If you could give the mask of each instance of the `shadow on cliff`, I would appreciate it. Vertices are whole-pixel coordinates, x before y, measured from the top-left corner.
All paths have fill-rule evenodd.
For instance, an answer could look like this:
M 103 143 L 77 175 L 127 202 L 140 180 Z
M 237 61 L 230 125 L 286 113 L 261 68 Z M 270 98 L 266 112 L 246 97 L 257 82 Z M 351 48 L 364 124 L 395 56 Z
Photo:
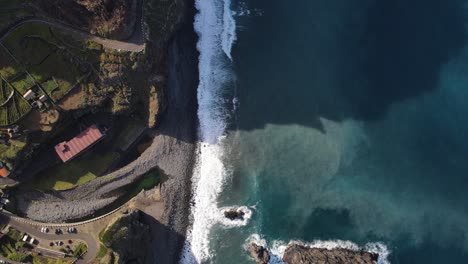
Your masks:
M 152 239 L 152 244 L 150 250 L 148 254 L 152 256 L 153 263 L 160 264 L 164 264 L 179 263 L 179 254 L 186 238 L 184 234 L 180 234 L 160 222 L 151 216 L 145 213 L 141 212 L 145 223 L 150 225 Z M 192 252 L 185 252 L 189 255 L 184 256 L 194 259 Z
M 241 117 L 239 129 L 246 130 L 261 128 L 267 124 L 296 124 L 323 129 L 320 118 L 341 121 L 348 119 L 375 121 L 383 118 L 392 104 L 435 90 L 438 86 L 438 78 L 441 67 L 458 54 L 466 44 L 464 2 L 459 0 L 448 1 L 438 0 L 397 0 L 393 1 L 377 0 L 357 4 L 352 1 L 335 1 L 284 6 L 289 9 L 294 8 L 296 15 L 285 17 L 281 14 L 277 17 L 268 13 L 281 13 L 269 4 L 265 2 L 265 17 L 256 18 L 248 30 L 239 32 L 241 40 L 236 48 L 236 70 L 239 76 L 238 93 L 240 105 L 238 112 Z M 264 39 L 270 42 L 266 46 Z
M 175 36 L 170 42 L 168 50 L 168 87 L 164 95 L 165 107 L 158 126 L 157 132 L 163 135 L 169 136 L 188 143 L 195 143 L 197 139 L 196 130 L 197 132 L 197 100 L 198 74 L 198 52 L 196 49 L 196 45 L 198 38 L 194 30 L 193 25 L 195 11 L 194 7 L 187 8 L 185 18 L 189 18 L 182 25 Z

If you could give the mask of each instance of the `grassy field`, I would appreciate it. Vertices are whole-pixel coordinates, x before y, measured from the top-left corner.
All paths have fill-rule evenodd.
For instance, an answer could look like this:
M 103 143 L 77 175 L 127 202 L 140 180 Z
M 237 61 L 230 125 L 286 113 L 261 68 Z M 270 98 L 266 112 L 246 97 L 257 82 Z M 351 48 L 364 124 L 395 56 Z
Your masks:
M 37 175 L 37 179 L 28 184 L 27 187 L 42 190 L 66 190 L 90 181 L 103 174 L 112 163 L 118 159 L 120 155 L 115 152 L 110 152 L 105 154 L 101 154 L 91 153 L 85 156 L 78 158 L 67 163 L 57 165 Z
M 0 161 L 2 161 L 6 163 L 11 167 L 12 167 L 12 163 L 15 159 L 20 151 L 24 149 L 26 146 L 26 142 L 18 140 L 13 140 L 9 142 L 12 143 L 8 146 L 6 145 L 0 144 Z
M 4 79 L 8 80 L 19 74 L 22 70 L 22 69 L 14 60 L 8 53 L 4 48 L 0 48 L 0 74 Z
M 21 94 L 24 94 L 27 90 L 33 86 L 34 86 L 35 82 L 26 72 L 21 72 L 14 77 L 9 80 L 13 87 L 15 87 L 17 91 Z
M 31 107 L 27 101 L 18 93 L 12 88 L 10 84 L 0 79 L 0 126 L 7 126 L 15 123 L 21 118 L 25 115 L 31 111 Z

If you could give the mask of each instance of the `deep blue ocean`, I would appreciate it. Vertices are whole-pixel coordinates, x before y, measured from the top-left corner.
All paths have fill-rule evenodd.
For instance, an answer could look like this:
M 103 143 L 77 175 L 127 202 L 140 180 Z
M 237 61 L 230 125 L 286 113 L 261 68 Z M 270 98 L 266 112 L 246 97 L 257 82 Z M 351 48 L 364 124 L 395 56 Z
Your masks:
M 235 12 L 236 40 L 232 48 L 232 61 L 228 60 L 231 76 L 221 93 L 227 120 L 225 136 L 218 144 L 223 148 L 222 161 L 226 175 L 217 198 L 217 206 L 249 206 L 253 218 L 243 227 L 228 227 L 219 223 L 212 226 L 209 235 L 210 263 L 252 263 L 243 247 L 249 239 L 261 239 L 273 252 L 293 240 L 318 244 L 327 242 L 344 245 L 349 242 L 363 248 L 377 244 L 390 254 L 386 259 L 392 263 L 468 263 L 468 0 L 296 0 L 233 0 L 230 7 Z

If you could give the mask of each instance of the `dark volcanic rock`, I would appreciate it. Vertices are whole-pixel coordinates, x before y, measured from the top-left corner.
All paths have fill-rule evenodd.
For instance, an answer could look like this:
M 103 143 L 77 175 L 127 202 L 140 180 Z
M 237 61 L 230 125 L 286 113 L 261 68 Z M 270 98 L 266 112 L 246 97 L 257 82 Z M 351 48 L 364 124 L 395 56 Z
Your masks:
M 236 209 L 232 209 L 225 211 L 224 214 L 225 217 L 231 220 L 243 220 L 244 218 L 245 213 L 243 211 Z
M 309 248 L 304 246 L 296 245 L 290 245 L 286 250 L 283 257 L 283 261 L 289 264 L 307 264 L 311 263 L 332 264 L 377 264 L 378 254 L 362 251 L 355 251 L 347 249 L 343 249 L 339 248 L 329 250 L 321 248 Z
M 265 248 L 254 243 L 251 243 L 249 246 L 248 251 L 249 249 L 250 254 L 258 264 L 266 264 L 269 262 L 270 258 L 270 256 L 268 252 Z

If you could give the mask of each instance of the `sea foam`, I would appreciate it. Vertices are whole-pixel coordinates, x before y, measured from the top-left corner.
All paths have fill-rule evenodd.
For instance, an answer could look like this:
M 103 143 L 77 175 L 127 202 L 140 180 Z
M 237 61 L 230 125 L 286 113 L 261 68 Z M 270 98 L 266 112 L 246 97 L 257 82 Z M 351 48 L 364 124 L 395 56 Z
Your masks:
M 271 258 L 269 264 L 285 264 L 282 260 L 284 254 L 286 250 L 289 245 L 296 244 L 311 248 L 324 248 L 329 250 L 333 249 L 338 248 L 348 249 L 356 251 L 363 250 L 368 252 L 375 253 L 379 255 L 378 264 L 390 264 L 388 257 L 390 255 L 390 251 L 385 244 L 378 242 L 368 243 L 361 247 L 354 243 L 355 242 L 340 240 L 315 240 L 312 242 L 305 242 L 297 240 L 292 240 L 287 243 L 283 241 L 277 240 L 273 241 L 271 247 L 268 247 L 266 240 L 262 236 L 258 234 L 253 234 L 244 242 L 244 249 L 247 250 L 250 243 L 255 243 L 258 245 L 262 246 L 268 250 Z
M 191 229 L 188 231 L 180 262 L 185 264 L 192 263 L 202 263 L 211 257 L 209 245 L 209 233 L 212 226 L 220 220 L 220 209 L 216 206 L 217 199 L 228 173 L 222 161 L 223 153 L 222 140 L 225 134 L 228 115 L 223 104 L 223 93 L 226 86 L 232 80 L 231 59 L 231 51 L 233 43 L 236 39 L 235 30 L 236 25 L 230 6 L 230 0 L 196 0 L 196 7 L 198 12 L 195 18 L 194 27 L 199 37 L 197 48 L 200 54 L 199 61 L 199 84 L 197 97 L 198 101 L 199 135 L 199 153 L 192 180 L 193 192 L 193 205 L 191 209 Z

